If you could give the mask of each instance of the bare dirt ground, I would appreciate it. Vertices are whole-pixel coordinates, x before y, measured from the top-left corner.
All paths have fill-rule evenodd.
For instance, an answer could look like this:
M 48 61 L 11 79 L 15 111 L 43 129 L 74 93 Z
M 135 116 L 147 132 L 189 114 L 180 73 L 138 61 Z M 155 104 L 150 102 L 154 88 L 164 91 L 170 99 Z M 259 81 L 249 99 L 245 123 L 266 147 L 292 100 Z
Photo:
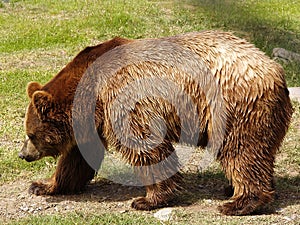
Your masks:
M 130 209 L 131 198 L 143 194 L 143 189 L 132 187 L 123 187 L 117 184 L 112 184 L 108 181 L 94 182 L 88 186 L 86 192 L 76 195 L 43 196 L 28 195 L 27 190 L 31 182 L 22 180 L 4 185 L 0 187 L 0 216 L 7 220 L 25 217 L 32 214 L 38 215 L 60 213 L 68 213 L 72 211 L 89 211 L 90 213 L 97 212 L 124 212 Z
M 131 207 L 131 203 L 134 198 L 145 195 L 145 191 L 144 187 L 132 186 L 128 186 L 115 183 L 107 179 L 97 176 L 87 187 L 85 191 L 76 195 L 39 196 L 31 195 L 28 193 L 28 189 L 32 181 L 28 180 L 20 180 L 4 184 L 5 185 L 0 186 L 0 216 L 4 221 L 8 221 L 12 219 L 16 219 L 25 217 L 29 215 L 45 215 L 61 213 L 67 213 L 79 211 L 94 213 L 98 213 L 115 212 L 122 213 L 130 211 L 134 211 Z M 195 184 L 189 186 L 188 189 L 183 190 L 181 194 L 169 205 L 172 206 L 187 206 L 198 200 L 199 194 L 203 196 L 209 195 L 211 191 L 209 188 L 205 190 L 205 186 L 210 184 L 213 179 L 205 184 L 196 183 L 194 182 L 198 175 L 195 163 L 187 165 L 186 164 L 185 171 L 189 171 L 189 174 L 186 178 L 186 186 L 191 182 Z M 222 186 L 218 188 L 217 194 L 218 193 L 222 195 Z M 202 190 L 197 194 L 197 198 L 192 197 L 197 191 L 197 189 Z M 203 181 L 209 178 L 207 177 L 202 179 L 198 179 Z M 148 214 L 152 212 L 142 212 Z M 212 193 L 216 191 L 215 187 Z
M 114 183 L 108 180 L 98 177 L 87 186 L 86 191 L 77 195 L 41 196 L 29 195 L 27 191 L 31 181 L 29 180 L 20 180 L 0 186 L 0 222 L 8 222 L 12 219 L 17 219 L 32 215 L 40 215 L 63 214 L 73 212 L 85 212 L 98 214 L 111 212 L 122 213 L 133 211 L 130 206 L 133 199 L 145 194 L 144 188 L 140 187 L 132 187 Z M 171 207 L 182 212 L 197 214 L 199 212 L 209 215 L 218 215 L 217 206 L 223 203 L 227 198 L 224 194 L 224 188 L 227 184 L 226 180 L 220 172 L 205 172 L 201 174 L 192 169 L 193 165 L 184 172 L 185 180 L 184 189 L 180 195 L 176 197 L 169 207 Z M 277 189 L 277 198 L 275 202 L 261 210 L 258 214 L 263 215 L 270 215 L 278 217 L 279 224 L 297 224 L 300 219 L 299 213 L 300 209 L 300 202 L 299 193 L 294 187 L 298 185 L 299 179 L 295 177 L 288 178 L 276 177 L 277 182 L 284 183 L 286 187 Z M 155 212 L 141 212 L 141 214 L 153 215 Z

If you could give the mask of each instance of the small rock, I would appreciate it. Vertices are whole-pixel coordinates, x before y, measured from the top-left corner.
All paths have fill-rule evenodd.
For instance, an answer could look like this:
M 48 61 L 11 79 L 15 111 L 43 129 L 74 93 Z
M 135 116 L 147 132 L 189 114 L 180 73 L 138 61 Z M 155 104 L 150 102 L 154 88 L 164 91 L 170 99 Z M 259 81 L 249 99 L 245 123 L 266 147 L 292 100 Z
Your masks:
M 21 210 L 26 212 L 30 209 L 29 208 L 25 206 L 21 206 L 20 209 Z
M 292 216 L 291 214 L 291 219 L 294 220 L 295 220 L 299 217 L 295 214 L 293 214 Z
M 293 52 L 287 50 L 283 48 L 274 48 L 272 53 L 273 57 L 287 61 L 295 61 L 300 62 L 300 54 Z
M 206 204 L 207 203 L 211 204 L 212 202 L 212 200 L 210 199 L 206 199 L 204 200 Z
M 17 196 L 17 199 L 20 200 L 27 198 L 23 195 L 21 194 Z
M 297 219 L 297 215 L 294 215 L 294 214 L 290 216 L 284 216 L 283 218 L 287 221 L 292 221 Z
M 117 207 L 121 207 L 125 204 L 122 203 L 117 203 Z
M 283 217 L 283 218 L 288 221 L 292 221 L 293 219 L 287 216 Z
M 34 209 L 35 208 L 30 208 L 28 211 L 29 213 L 33 213 Z
M 169 208 L 165 208 L 163 209 L 162 209 L 158 211 L 154 214 L 154 217 L 160 220 L 161 221 L 168 221 L 170 220 L 173 209 Z

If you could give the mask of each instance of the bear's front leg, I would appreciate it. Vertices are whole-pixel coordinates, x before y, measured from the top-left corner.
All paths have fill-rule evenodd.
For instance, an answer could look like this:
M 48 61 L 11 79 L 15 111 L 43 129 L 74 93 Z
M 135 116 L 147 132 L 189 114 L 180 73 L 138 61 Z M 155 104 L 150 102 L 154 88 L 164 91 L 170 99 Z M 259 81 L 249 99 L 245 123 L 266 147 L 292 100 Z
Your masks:
M 135 199 L 132 203 L 132 207 L 138 210 L 147 210 L 147 211 L 166 206 L 173 196 L 176 190 L 177 190 L 181 189 L 180 185 L 182 178 L 181 174 L 179 172 L 177 173 L 171 177 L 165 180 L 152 185 L 146 186 L 146 196 Z
M 32 183 L 29 188 L 28 192 L 31 194 L 38 195 L 50 195 L 55 194 L 56 190 L 55 192 L 56 188 L 55 181 L 53 181 L 54 174 L 52 177 L 46 180 L 41 181 L 37 181 L 33 182 Z
M 32 183 L 29 189 L 29 193 L 37 195 L 43 195 L 66 194 L 72 194 L 77 193 L 83 190 L 87 183 L 93 178 L 95 174 L 95 170 L 91 168 L 82 156 L 77 146 L 74 146 L 66 155 L 62 155 L 60 158 L 55 172 L 50 179 L 43 181 L 37 181 Z

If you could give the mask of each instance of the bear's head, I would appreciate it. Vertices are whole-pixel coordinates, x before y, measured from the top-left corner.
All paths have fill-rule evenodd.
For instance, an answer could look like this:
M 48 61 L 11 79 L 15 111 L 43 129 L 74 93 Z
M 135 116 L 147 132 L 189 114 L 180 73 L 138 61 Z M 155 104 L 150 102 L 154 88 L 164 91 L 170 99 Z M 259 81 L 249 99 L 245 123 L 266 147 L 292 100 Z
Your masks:
M 51 156 L 55 157 L 61 154 L 63 150 L 70 149 L 72 140 L 70 129 L 67 113 L 63 107 L 55 102 L 53 96 L 48 92 L 43 89 L 42 85 L 36 82 L 30 82 L 27 87 L 27 94 L 31 101 L 27 109 L 25 121 L 25 129 L 27 137 L 18 157 L 27 161 L 34 161 L 42 158 L 46 156 Z
M 36 82 L 30 82 L 27 87 L 27 94 L 30 100 L 30 103 L 27 109 L 25 121 L 25 127 L 27 138 L 21 151 L 19 157 L 28 161 L 34 161 L 46 156 L 55 156 L 68 153 L 76 144 L 72 127 L 72 107 L 76 89 L 79 82 L 88 67 L 99 57 L 105 53 L 118 46 L 126 44 L 131 42 L 131 40 L 117 37 L 108 41 L 95 46 L 88 47 L 83 50 L 54 77 L 48 83 L 43 86 Z M 100 127 L 102 117 L 101 110 L 96 110 L 95 120 L 97 121 L 97 127 Z M 97 105 L 98 109 L 102 106 Z

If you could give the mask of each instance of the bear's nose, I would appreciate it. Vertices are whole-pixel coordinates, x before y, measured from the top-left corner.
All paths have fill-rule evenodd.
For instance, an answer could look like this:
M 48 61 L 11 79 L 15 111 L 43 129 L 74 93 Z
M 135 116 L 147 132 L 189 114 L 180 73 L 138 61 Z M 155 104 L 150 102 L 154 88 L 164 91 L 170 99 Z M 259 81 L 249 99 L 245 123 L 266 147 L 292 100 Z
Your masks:
M 19 155 L 19 159 L 20 157 L 22 160 L 26 158 L 25 157 L 22 153 L 19 153 L 18 157 Z

